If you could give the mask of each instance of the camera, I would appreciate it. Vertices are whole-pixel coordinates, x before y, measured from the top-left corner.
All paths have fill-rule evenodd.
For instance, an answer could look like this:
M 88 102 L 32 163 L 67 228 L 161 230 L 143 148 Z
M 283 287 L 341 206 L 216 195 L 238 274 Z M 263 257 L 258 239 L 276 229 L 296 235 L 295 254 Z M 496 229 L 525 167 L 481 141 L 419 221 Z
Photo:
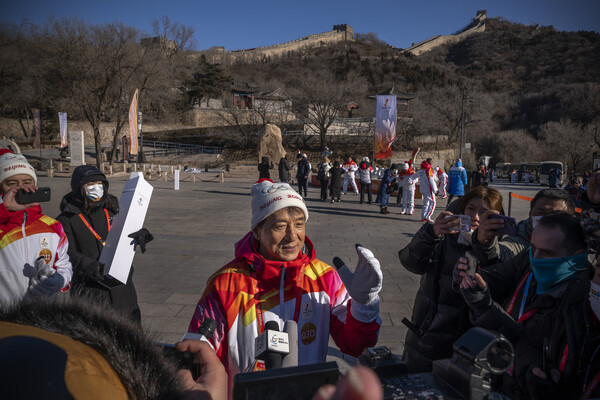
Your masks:
M 508 370 L 512 364 L 514 356 L 514 350 L 512 345 L 506 338 L 501 335 L 476 327 L 469 330 L 454 343 L 452 358 L 433 361 L 432 373 L 406 374 L 406 366 L 399 357 L 392 354 L 374 359 L 368 355 L 374 351 L 378 354 L 384 354 L 385 351 L 369 349 L 359 358 L 359 362 L 371 367 L 378 375 L 382 383 L 384 391 L 384 399 L 466 399 L 481 400 L 490 398 L 492 393 L 491 386 L 492 376 L 502 374 Z
M 408 374 L 407 366 L 399 355 L 393 354 L 385 345 L 366 349 L 358 359 L 359 363 L 373 369 L 381 381 L 384 392 L 384 399 L 434 399 L 461 400 L 468 399 L 479 400 L 505 397 L 493 393 L 491 389 L 492 376 L 506 372 L 512 364 L 514 356 L 512 344 L 503 336 L 480 328 L 471 328 L 454 343 L 452 358 L 433 361 L 432 373 Z M 330 361 L 325 363 L 273 369 L 264 371 L 241 373 L 234 376 L 233 400 L 265 399 L 264 400 L 289 398 L 300 399 L 311 399 L 320 387 L 325 384 L 335 384 L 339 376 L 338 363 Z

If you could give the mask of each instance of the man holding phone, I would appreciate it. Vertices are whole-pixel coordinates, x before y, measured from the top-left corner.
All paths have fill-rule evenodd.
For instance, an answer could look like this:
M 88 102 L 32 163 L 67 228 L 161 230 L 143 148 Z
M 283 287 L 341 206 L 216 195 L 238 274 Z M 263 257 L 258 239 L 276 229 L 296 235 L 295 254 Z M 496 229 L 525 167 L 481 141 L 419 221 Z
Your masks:
M 34 193 L 38 191 L 36 174 L 34 169 L 22 155 L 15 154 L 3 148 L 0 152 L 0 302 L 19 300 L 25 296 L 50 296 L 66 288 L 72 278 L 72 267 L 67 253 L 68 241 L 60 223 L 42 213 L 39 203 L 19 204 L 18 193 Z
M 571 215 L 575 214 L 574 204 L 569 194 L 561 189 L 545 189 L 540 191 L 535 195 L 530 204 L 530 210 L 528 218 L 517 223 L 515 219 L 501 215 L 498 211 L 490 210 L 481 216 L 478 228 L 474 232 L 472 239 L 473 252 L 481 264 L 485 266 L 508 260 L 520 253 L 524 249 L 529 247 L 530 238 L 533 230 L 542 216 L 555 212 L 566 212 Z M 510 229 L 514 223 L 514 229 Z

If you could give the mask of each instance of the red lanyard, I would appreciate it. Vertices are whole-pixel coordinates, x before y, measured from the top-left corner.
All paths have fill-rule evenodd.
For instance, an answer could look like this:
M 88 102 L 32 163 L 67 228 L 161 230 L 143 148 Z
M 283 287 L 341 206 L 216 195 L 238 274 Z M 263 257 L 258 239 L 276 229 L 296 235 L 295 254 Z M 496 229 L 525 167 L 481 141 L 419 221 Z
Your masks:
M 600 372 L 598 372 L 595 376 L 593 380 L 590 382 L 585 391 L 579 400 L 588 399 L 594 391 L 600 381 Z
M 506 310 L 506 311 L 509 315 L 512 312 L 516 299 L 521 288 L 531 273 L 530 271 L 523 279 L 517 288 Z
M 102 241 L 102 239 L 98 233 L 96 232 L 90 224 L 80 212 L 79 216 L 80 218 L 87 227 L 91 233 L 95 236 L 97 240 Z M 106 216 L 107 222 L 108 230 L 110 233 L 110 228 L 111 228 L 109 216 L 107 209 L 103 209 Z
M 560 372 L 562 373 L 565 367 L 569 352 L 568 345 L 567 343 L 563 352 L 563 353 L 559 367 Z
M 532 317 L 538 310 L 539 309 L 533 309 L 525 313 L 519 318 L 517 322 L 519 323 L 523 322 L 528 319 Z

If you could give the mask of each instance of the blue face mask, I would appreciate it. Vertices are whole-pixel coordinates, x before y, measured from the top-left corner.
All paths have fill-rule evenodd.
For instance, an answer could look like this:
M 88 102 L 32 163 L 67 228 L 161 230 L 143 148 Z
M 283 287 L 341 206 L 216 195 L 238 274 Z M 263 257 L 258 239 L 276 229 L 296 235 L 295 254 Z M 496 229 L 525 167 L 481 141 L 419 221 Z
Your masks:
M 533 253 L 530 247 L 529 259 L 537 284 L 536 294 L 541 294 L 549 292 L 559 284 L 567 280 L 586 267 L 587 261 L 588 253 L 581 254 L 565 257 L 542 259 L 537 259 L 533 258 Z

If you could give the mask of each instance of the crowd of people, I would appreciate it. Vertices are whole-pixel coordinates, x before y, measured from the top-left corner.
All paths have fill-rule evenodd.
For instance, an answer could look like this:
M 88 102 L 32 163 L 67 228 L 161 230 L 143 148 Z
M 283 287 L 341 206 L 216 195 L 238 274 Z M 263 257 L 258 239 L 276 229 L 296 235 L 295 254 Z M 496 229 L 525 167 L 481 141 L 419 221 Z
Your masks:
M 316 245 L 306 235 L 309 212 L 305 202 L 311 166 L 305 154 L 297 155 L 297 192 L 288 184 L 291 169 L 285 157 L 279 162 L 280 183 L 269 179 L 273 163 L 264 158 L 259 166 L 261 177 L 251 188 L 251 219 L 248 232 L 235 244 L 235 258 L 212 274 L 190 320 L 188 331 L 194 334 L 209 317 L 217 324 L 209 345 L 197 340 L 185 340 L 177 344 L 178 351 L 189 351 L 204 365 L 199 378 L 179 369 L 139 330 L 140 314 L 131 270 L 127 283 L 114 288 L 103 284 L 103 266 L 98 260 L 113 220 L 119 211 L 118 199 L 108 192 L 109 182 L 101 171 L 88 165 L 74 169 L 70 192 L 64 195 L 57 219 L 44 215 L 38 203 L 20 204 L 17 192 L 36 193 L 37 175 L 25 157 L 5 151 L 0 154 L 0 286 L 0 356 L 5 363 L 28 357 L 39 362 L 37 371 L 59 371 L 45 377 L 60 395 L 107 389 L 113 397 L 228 398 L 236 373 L 266 369 L 255 357 L 255 341 L 270 321 L 281 327 L 293 320 L 298 328 L 298 365 L 325 362 L 330 335 L 342 352 L 356 357 L 376 343 L 381 326 L 379 294 L 384 281 L 380 263 L 371 250 L 356 244 L 358 260 L 353 270 L 338 258 L 334 267 L 316 257 Z M 350 187 L 360 198 L 360 203 L 373 203 L 371 189 L 376 176 L 380 181 L 376 202 L 385 215 L 395 189 L 404 214 L 413 214 L 415 185 L 418 181 L 423 198 L 420 229 L 398 254 L 401 266 L 421 277 L 410 319 L 403 320 L 407 327 L 403 358 L 410 373 L 431 372 L 433 360 L 452 357 L 453 343 L 473 326 L 503 334 L 515 346 L 512 368 L 494 378 L 491 389 L 512 399 L 593 398 L 600 395 L 600 272 L 596 272 L 596 251 L 600 246 L 600 189 L 600 172 L 591 175 L 585 183 L 574 178 L 570 187 L 541 189 L 531 201 L 528 218 L 518 222 L 512 235 L 503 234 L 506 223 L 501 192 L 490 186 L 489 173 L 483 165 L 471 177 L 474 183 L 467 190 L 467 172 L 458 159 L 447 173 L 423 159 L 418 171 L 412 170 L 416 154 L 407 162 L 377 171 L 365 156 L 358 165 L 350 158 L 332 165 L 327 151 L 317 169 L 321 200 L 340 201 Z M 319 399 L 340 398 L 354 390 L 363 390 L 363 398 L 383 398 L 376 376 L 360 367 L 352 370 L 336 387 L 323 387 L 314 397 Z M 27 369 L 17 368 L 3 376 L 17 397 L 44 397 L 37 384 L 24 388 Z M 94 369 L 81 372 L 76 385 L 73 380 L 77 372 L 62 361 L 61 354 L 94 359 Z M 143 251 L 153 235 L 143 229 L 130 235 Z M 437 196 L 448 199 L 444 210 L 434 217 Z M 577 215 L 576 205 L 585 210 Z

